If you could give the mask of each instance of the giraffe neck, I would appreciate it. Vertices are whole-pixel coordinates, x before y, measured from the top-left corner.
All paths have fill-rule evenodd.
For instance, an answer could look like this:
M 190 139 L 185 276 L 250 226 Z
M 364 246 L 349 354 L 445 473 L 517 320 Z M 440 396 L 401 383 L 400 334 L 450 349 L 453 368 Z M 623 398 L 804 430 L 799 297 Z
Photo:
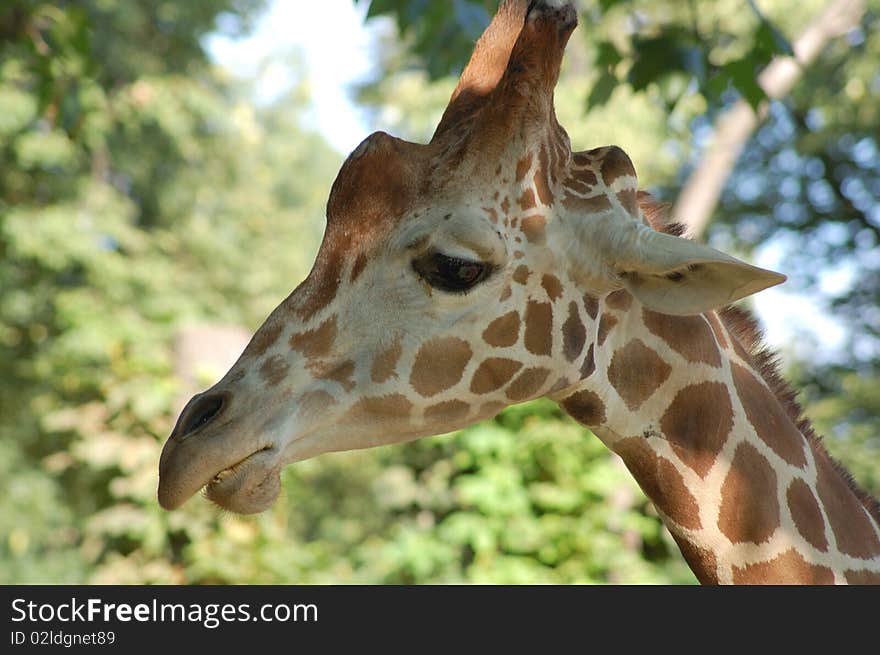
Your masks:
M 880 583 L 880 526 L 868 499 L 850 485 L 847 474 L 830 458 L 818 439 L 804 435 L 766 382 L 752 356 L 715 313 L 692 317 L 668 317 L 643 308 L 627 294 L 619 291 L 601 300 L 595 340 L 596 372 L 574 393 L 568 390 L 560 404 L 576 419 L 588 425 L 623 461 L 656 506 L 698 579 L 704 583 Z

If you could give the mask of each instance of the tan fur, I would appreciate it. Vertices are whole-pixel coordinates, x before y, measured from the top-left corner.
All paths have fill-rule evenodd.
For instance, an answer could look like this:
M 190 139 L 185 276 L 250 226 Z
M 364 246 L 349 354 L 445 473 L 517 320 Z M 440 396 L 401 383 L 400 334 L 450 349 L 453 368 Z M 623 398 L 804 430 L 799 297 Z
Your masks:
M 733 427 L 733 413 L 729 393 L 726 387 L 718 382 L 704 382 L 687 386 L 678 392 L 663 415 L 660 425 L 662 431 L 681 460 L 702 477 L 704 478 L 720 454 Z M 712 413 L 705 411 L 705 407 L 712 407 Z
M 809 564 L 800 554 L 793 550 L 789 550 L 769 561 L 752 564 L 741 568 L 735 567 L 733 579 L 735 584 L 754 584 L 767 585 L 790 584 L 790 580 L 799 580 L 806 584 L 834 584 L 834 573 L 827 567 Z
M 433 339 L 426 342 L 419 348 L 410 376 L 410 383 L 417 393 L 428 398 L 457 384 L 462 378 L 465 367 L 471 359 L 473 352 L 470 346 L 466 341 L 453 337 L 438 339 Z
M 718 520 L 718 526 L 722 533 L 733 543 L 748 542 L 758 544 L 767 541 L 780 524 L 780 511 L 776 493 L 778 476 L 762 454 L 746 441 L 737 447 L 727 475 L 722 486 L 721 505 Z
M 639 339 L 633 339 L 613 354 L 607 373 L 609 382 L 623 399 L 631 411 L 636 411 L 642 403 L 650 397 L 670 375 L 671 367 Z
M 645 492 L 654 502 L 657 508 L 681 526 L 688 529 L 699 529 L 701 525 L 697 500 L 691 494 L 678 471 L 665 459 L 657 456 L 641 437 L 628 437 L 618 444 L 617 452 L 640 482 Z

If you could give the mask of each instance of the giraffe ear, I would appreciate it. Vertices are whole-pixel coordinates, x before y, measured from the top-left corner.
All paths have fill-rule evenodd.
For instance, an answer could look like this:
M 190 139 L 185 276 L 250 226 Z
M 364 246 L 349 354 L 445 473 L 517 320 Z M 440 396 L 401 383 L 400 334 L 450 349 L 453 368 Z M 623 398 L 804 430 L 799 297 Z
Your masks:
M 613 247 L 608 252 L 615 253 L 608 263 L 624 287 L 649 309 L 672 315 L 694 315 L 722 307 L 785 281 L 784 275 L 756 267 L 705 245 L 655 231 L 643 225 L 634 223 L 619 225 Z

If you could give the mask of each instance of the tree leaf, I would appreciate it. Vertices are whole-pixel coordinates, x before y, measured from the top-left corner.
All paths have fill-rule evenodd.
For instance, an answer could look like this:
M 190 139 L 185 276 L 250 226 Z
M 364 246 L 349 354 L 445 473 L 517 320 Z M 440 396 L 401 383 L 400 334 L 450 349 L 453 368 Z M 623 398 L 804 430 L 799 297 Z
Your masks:
M 702 83 L 706 76 L 706 59 L 702 49 L 690 42 L 690 36 L 681 31 L 668 31 L 661 36 L 648 39 L 635 39 L 633 44 L 636 52 L 636 59 L 628 74 L 628 80 L 636 91 L 641 90 L 666 75 L 681 71 L 689 73 Z
M 766 100 L 766 95 L 762 87 L 758 84 L 757 75 L 760 65 L 755 56 L 751 54 L 739 59 L 727 63 L 724 68 L 733 85 L 756 112 L 761 103 Z
M 600 41 L 597 45 L 597 54 L 595 60 L 596 66 L 607 68 L 616 66 L 622 60 L 622 56 L 613 43 L 609 41 Z
M 617 85 L 618 81 L 616 77 L 610 73 L 604 71 L 600 76 L 588 95 L 586 102 L 586 110 L 588 111 L 605 104 L 609 99 Z
M 617 5 L 622 4 L 626 2 L 631 2 L 631 0 L 599 0 L 600 8 L 601 6 L 602 11 L 607 11 Z
M 760 23 L 756 36 L 756 44 L 759 44 L 761 48 L 772 54 L 780 53 L 789 56 L 794 56 L 794 52 L 791 44 L 781 31 L 767 18 L 759 8 L 754 0 L 748 0 L 750 7 L 759 19 Z

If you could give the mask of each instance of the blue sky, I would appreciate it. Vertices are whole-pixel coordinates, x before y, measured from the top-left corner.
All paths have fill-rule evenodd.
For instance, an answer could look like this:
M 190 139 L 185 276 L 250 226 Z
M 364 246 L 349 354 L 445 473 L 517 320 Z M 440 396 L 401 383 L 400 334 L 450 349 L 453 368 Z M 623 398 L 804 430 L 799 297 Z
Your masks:
M 365 26 L 366 3 L 355 4 L 350 0 L 321 0 L 316 2 L 273 0 L 265 13 L 258 21 L 252 34 L 244 38 L 234 39 L 218 34 L 208 37 L 206 45 L 215 62 L 242 78 L 256 80 L 257 101 L 268 101 L 289 87 L 294 80 L 295 70 L 287 63 L 291 56 L 301 56 L 307 72 L 307 80 L 314 105 L 310 118 L 314 126 L 342 153 L 349 153 L 368 133 L 368 126 L 350 96 L 352 85 L 370 76 L 374 69 L 376 43 L 379 32 L 390 27 L 388 20 L 372 20 Z

